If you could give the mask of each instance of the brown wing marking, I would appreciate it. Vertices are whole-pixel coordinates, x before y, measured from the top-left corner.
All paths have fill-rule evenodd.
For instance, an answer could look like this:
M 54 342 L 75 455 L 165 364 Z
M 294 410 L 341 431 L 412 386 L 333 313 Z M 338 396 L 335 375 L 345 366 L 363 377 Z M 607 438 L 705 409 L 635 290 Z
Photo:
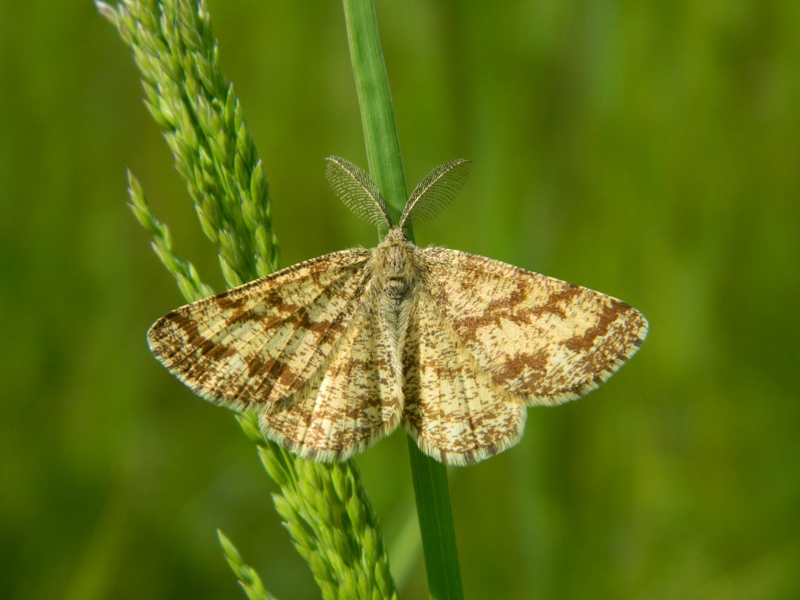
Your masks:
M 417 442 L 422 451 L 446 464 L 461 465 L 473 464 L 516 444 L 522 436 L 526 414 L 523 402 L 495 384 L 488 373 L 480 369 L 440 311 L 434 299 L 423 286 L 419 293 L 416 308 L 411 317 L 404 348 L 404 394 L 405 398 L 404 423 L 407 431 Z
M 177 309 L 157 321 L 147 333 L 151 351 L 167 368 L 196 393 L 207 400 L 239 410 L 245 410 L 256 404 L 273 403 L 297 392 L 321 365 L 359 306 L 369 282 L 370 270 L 368 266 L 371 253 L 367 250 L 348 250 L 327 255 L 287 268 L 272 275 Z
M 595 388 L 609 377 L 637 351 L 647 333 L 648 322 L 638 311 L 621 301 L 600 293 L 483 257 L 452 250 L 429 248 L 420 251 L 431 293 L 461 341 L 482 369 L 490 373 L 495 382 L 511 393 L 523 396 L 527 404 L 555 404 L 580 397 Z
M 367 299 L 354 317 L 323 365 L 303 389 L 294 396 L 264 409 L 260 415 L 260 425 L 266 436 L 305 458 L 326 462 L 344 460 L 364 450 L 397 427 L 402 414 L 401 372 L 391 338 L 375 311 L 375 302 Z

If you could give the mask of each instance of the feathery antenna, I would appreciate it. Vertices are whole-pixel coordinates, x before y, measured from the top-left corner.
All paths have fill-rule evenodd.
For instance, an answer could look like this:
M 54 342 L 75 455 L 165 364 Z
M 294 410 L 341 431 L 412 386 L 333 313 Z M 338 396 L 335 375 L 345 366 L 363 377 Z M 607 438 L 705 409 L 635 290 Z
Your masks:
M 457 159 L 443 164 L 431 171 L 416 187 L 407 202 L 399 221 L 399 227 L 404 227 L 407 221 L 411 220 L 415 225 L 437 216 L 455 196 L 463 186 L 468 175 L 468 165 L 470 161 L 466 159 Z
M 335 156 L 330 156 L 325 159 L 327 161 L 326 176 L 331 186 L 344 203 L 354 214 L 378 227 L 384 226 L 389 230 L 392 226 L 391 217 L 385 201 L 378 189 L 367 173 L 352 163 L 343 158 Z

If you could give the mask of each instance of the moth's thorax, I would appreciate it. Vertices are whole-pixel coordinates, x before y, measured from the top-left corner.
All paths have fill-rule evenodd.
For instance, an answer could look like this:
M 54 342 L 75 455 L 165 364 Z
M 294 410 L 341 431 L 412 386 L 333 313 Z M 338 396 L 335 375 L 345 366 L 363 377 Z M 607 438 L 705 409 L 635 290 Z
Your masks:
M 381 290 L 389 297 L 399 301 L 408 296 L 415 282 L 415 256 L 416 246 L 407 240 L 401 229 L 395 228 L 390 231 L 385 239 L 374 251 L 373 256 L 376 282 Z

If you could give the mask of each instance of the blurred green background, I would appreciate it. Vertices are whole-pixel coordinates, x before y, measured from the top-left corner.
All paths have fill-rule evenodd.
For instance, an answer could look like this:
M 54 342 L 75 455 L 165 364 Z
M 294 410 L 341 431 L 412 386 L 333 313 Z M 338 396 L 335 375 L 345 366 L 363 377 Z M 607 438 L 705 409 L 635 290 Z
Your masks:
M 589 398 L 557 408 L 529 410 L 527 434 L 517 447 L 476 467 L 453 470 L 451 485 L 466 598 L 620 598 L 787 599 L 800 597 L 800 345 L 800 11 L 795 0 L 507 0 L 495 3 L 451 0 L 376 1 L 410 187 L 440 162 L 461 156 L 474 159 L 471 179 L 452 207 L 416 233 L 419 241 L 478 253 L 622 297 L 650 319 L 651 335 L 632 363 Z M 143 335 L 153 320 L 182 303 L 177 288 L 148 246 L 148 237 L 125 207 L 125 167 L 140 177 L 157 214 L 171 226 L 178 248 L 219 291 L 222 284 L 213 250 L 203 237 L 166 145 L 141 101 L 142 93 L 129 51 L 89 1 L 0 2 L 0 352 L 3 377 L 0 429 L 0 598 L 240 598 L 214 537 L 221 526 L 275 594 L 284 599 L 318 598 L 315 584 L 270 507 L 272 486 L 230 413 L 196 399 L 149 356 Z M 272 186 L 274 221 L 285 265 L 339 249 L 376 243 L 375 232 L 349 214 L 325 183 L 322 157 L 336 153 L 367 166 L 341 8 L 339 2 L 209 2 L 226 76 L 234 82 Z M 414 505 L 405 441 L 398 433 L 357 459 L 398 568 L 411 565 L 401 584 L 402 598 L 424 597 L 425 579 L 415 529 L 407 526 Z

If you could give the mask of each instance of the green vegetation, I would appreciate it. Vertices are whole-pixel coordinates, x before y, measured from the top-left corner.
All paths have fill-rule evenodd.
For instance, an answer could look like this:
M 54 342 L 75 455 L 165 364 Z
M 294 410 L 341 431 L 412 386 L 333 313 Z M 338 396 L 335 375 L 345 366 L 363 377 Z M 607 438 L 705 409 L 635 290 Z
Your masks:
M 415 231 L 418 241 L 475 252 L 610 293 L 640 308 L 651 322 L 650 338 L 629 365 L 586 399 L 554 409 L 531 409 L 521 445 L 475 467 L 451 471 L 450 487 L 466 598 L 659 598 L 792 599 L 800 589 L 800 399 L 797 388 L 800 288 L 800 16 L 793 1 L 718 3 L 622 4 L 512 0 L 501 3 L 378 2 L 376 6 L 408 181 L 417 181 L 438 163 L 461 156 L 474 160 L 468 185 L 443 215 Z M 221 528 L 277 598 L 319 598 L 319 589 L 268 497 L 277 492 L 232 416 L 191 396 L 151 358 L 143 338 L 148 325 L 183 299 L 148 245 L 151 239 L 125 208 L 126 166 L 137 176 L 158 219 L 170 225 L 171 247 L 188 261 L 175 266 L 190 281 L 189 260 L 211 288 L 225 289 L 216 251 L 199 228 L 184 180 L 171 166 L 170 150 L 141 100 L 142 90 L 129 52 L 91 3 L 59 0 L 46 3 L 4 3 L 0 9 L 0 191 L 0 292 L 5 338 L 0 354 L 6 385 L 0 404 L 0 546 L 6 550 L 0 573 L 0 598 L 229 598 L 238 595 L 214 532 Z M 326 185 L 322 157 L 334 154 L 368 165 L 341 4 L 209 2 L 224 73 L 232 81 L 271 186 L 271 219 L 286 265 L 349 246 L 374 246 L 375 231 L 349 214 Z M 415 503 L 405 440 L 397 434 L 355 461 L 384 533 L 401 598 L 424 597 L 426 585 L 419 538 L 407 525 Z
M 271 225 L 268 183 L 232 87 L 220 73 L 218 47 L 212 32 L 210 16 L 204 3 L 168 0 L 155 4 L 130 1 L 116 8 L 104 3 L 97 4 L 102 15 L 115 25 L 124 41 L 131 47 L 141 74 L 149 110 L 163 129 L 180 175 L 184 176 L 204 233 L 216 247 L 227 286 L 232 287 L 270 273 L 277 269 L 277 244 Z M 259 431 L 255 415 L 236 415 L 246 435 L 257 445 L 264 468 L 281 490 L 272 499 L 299 553 L 309 565 L 324 599 L 396 598 L 381 533 L 353 461 L 329 466 L 302 461 L 275 444 L 269 443 Z M 154 216 L 138 181 L 129 173 L 129 191 L 133 213 L 153 238 L 152 245 L 164 265 L 174 275 L 187 303 L 210 293 L 210 288 L 200 282 L 196 268 L 174 252 L 168 228 Z M 249 597 L 269 600 L 255 571 L 243 563 L 233 543 L 219 531 L 219 537 L 229 563 Z

